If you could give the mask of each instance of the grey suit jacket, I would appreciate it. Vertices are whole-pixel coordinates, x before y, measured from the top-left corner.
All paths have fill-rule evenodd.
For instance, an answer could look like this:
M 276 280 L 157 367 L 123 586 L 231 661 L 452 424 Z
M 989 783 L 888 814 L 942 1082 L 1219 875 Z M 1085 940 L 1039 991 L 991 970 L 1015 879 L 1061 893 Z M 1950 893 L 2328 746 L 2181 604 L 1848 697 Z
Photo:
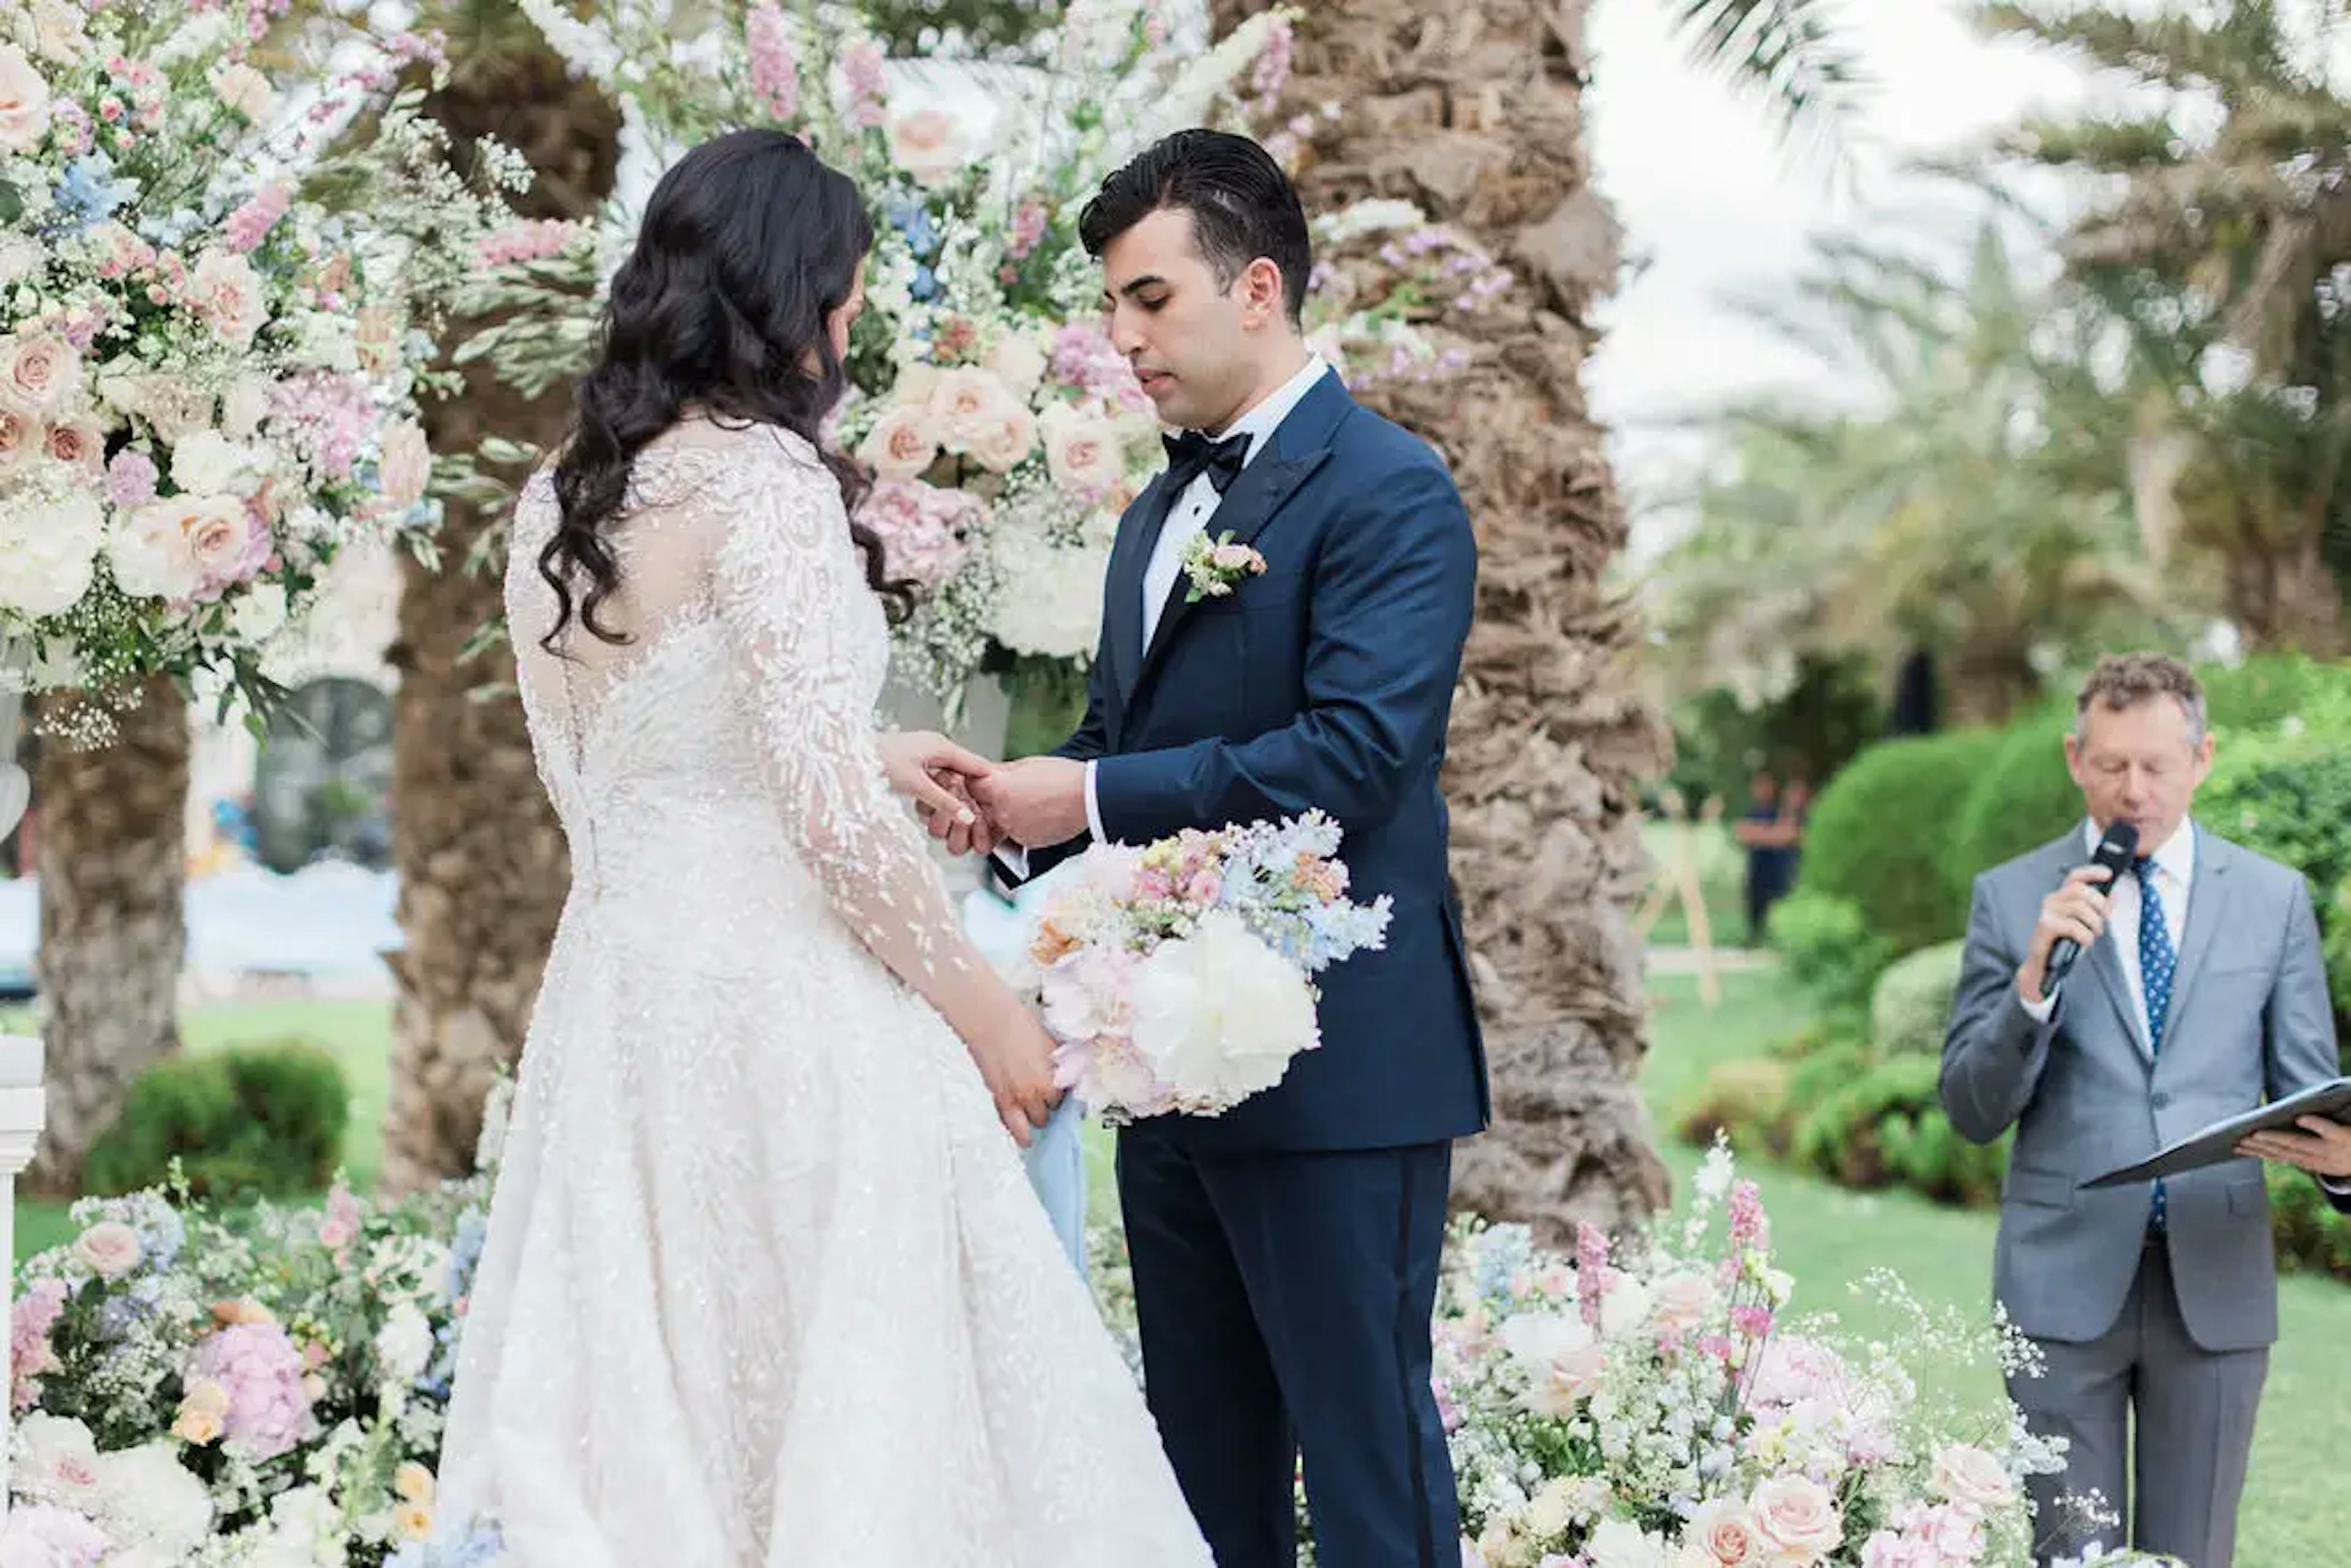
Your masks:
M 2216 1120 L 2337 1076 L 2337 1049 L 2316 924 L 2301 873 L 2198 828 L 2194 877 L 2169 1013 L 2158 1051 L 2144 1040 L 2109 929 L 2074 966 L 2048 1023 L 2036 1024 L 2019 1000 L 2014 977 L 2046 896 L 2085 855 L 2077 831 L 1976 878 L 1963 966 L 1942 1059 L 1940 1098 L 1957 1130 L 1983 1144 L 2017 1126 L 1996 1242 L 1995 1294 L 2022 1332 L 2042 1339 L 2085 1343 L 2115 1325 L 2137 1270 L 2152 1202 L 2151 1185 L 2085 1191 L 2082 1181 L 2132 1162 Z M 2275 1274 L 2267 1197 L 2260 1161 L 2237 1158 L 2167 1182 L 2168 1257 L 2186 1326 L 2198 1343 L 2213 1352 L 2265 1346 L 2277 1337 Z

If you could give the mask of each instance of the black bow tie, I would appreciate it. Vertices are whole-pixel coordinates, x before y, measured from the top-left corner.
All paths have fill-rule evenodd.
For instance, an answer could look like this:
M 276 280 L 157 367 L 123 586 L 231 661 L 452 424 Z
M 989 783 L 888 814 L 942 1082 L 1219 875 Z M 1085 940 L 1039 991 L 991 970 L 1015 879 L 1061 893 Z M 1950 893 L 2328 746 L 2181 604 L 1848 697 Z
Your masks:
M 1166 493 L 1171 498 L 1179 495 L 1194 479 L 1205 474 L 1219 497 L 1224 494 L 1242 470 L 1249 451 L 1249 440 L 1248 434 L 1236 434 L 1218 441 L 1193 430 L 1162 437 L 1168 460 Z

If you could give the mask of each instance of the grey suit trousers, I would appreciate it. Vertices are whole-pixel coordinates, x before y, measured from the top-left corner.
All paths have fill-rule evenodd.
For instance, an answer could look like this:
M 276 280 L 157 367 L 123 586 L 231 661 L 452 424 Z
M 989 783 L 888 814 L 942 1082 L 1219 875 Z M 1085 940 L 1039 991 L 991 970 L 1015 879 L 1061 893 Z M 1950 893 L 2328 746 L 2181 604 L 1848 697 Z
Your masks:
M 2112 1549 L 2124 1544 L 2123 1519 L 2130 1520 L 2129 1543 L 2142 1551 L 2172 1555 L 2195 1568 L 2230 1568 L 2256 1413 L 2270 1358 L 2267 1347 L 2211 1352 L 2194 1342 L 2181 1316 L 2164 1238 L 2151 1234 L 2117 1322 L 2104 1336 L 2084 1343 L 2035 1340 L 2046 1357 L 2046 1375 L 2011 1377 L 2010 1392 L 2035 1433 L 2068 1439 L 2067 1469 L 2061 1475 L 2034 1478 L 2031 1486 L 2036 1518 L 2036 1562 L 2077 1555 L 2093 1541 Z M 2102 1521 L 2059 1511 L 2059 1497 L 2086 1498 L 2095 1492 L 2109 1518 Z M 2136 1446 L 2136 1476 L 2126 1474 L 2133 1419 L 2142 1438 Z

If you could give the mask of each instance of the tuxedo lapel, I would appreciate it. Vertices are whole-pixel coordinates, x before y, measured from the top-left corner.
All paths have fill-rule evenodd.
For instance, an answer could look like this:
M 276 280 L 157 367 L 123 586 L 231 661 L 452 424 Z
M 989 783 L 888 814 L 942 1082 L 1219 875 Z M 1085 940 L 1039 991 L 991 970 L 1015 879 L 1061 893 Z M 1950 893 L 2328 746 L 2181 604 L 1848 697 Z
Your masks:
M 1207 524 L 1206 538 L 1220 540 L 1228 533 L 1236 545 L 1250 544 L 1298 487 L 1329 455 L 1327 448 L 1293 459 L 1283 459 L 1277 445 L 1242 471 Z M 1178 572 L 1156 623 L 1153 637 L 1141 660 L 1142 669 L 1147 670 L 1169 643 L 1194 606 L 1189 597 L 1189 579 Z
M 1106 574 L 1105 641 L 1112 662 L 1111 672 L 1123 706 L 1132 698 L 1143 662 L 1142 615 L 1143 581 L 1155 547 L 1172 507 L 1163 493 L 1167 475 L 1164 471 L 1154 478 L 1130 507 L 1116 535 Z

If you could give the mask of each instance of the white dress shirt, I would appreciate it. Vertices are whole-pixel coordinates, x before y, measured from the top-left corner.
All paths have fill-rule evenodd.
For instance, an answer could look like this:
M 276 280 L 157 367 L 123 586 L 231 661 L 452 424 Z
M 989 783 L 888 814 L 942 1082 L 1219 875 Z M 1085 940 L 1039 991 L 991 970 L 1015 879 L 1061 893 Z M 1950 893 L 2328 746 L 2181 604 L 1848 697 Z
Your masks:
M 2105 890 L 2109 897 L 2105 939 L 2112 944 L 2121 968 L 2140 1040 L 2153 1048 L 2145 996 L 2139 942 L 2142 891 L 2139 878 L 2127 870 Z M 2160 901 L 2173 954 L 2180 952 L 2194 876 L 2196 850 L 2193 822 L 2185 819 L 2170 838 L 2153 852 L 2150 870 Z M 2062 982 L 2036 1004 L 2026 1004 L 2027 1014 L 2043 1023 L 2053 1012 Z M 2085 821 L 2082 835 L 2094 856 L 2103 833 L 2095 821 Z
M 1162 528 L 1142 580 L 1142 647 L 1147 651 L 1181 575 L 1184 555 L 1193 540 L 1207 531 L 1223 497 L 1207 474 L 1196 475 L 1176 499 Z M 1244 468 L 1262 453 L 1274 432 L 1330 369 L 1319 354 L 1310 354 L 1305 365 L 1289 380 L 1231 422 L 1215 439 L 1245 434 L 1249 440 L 1243 457 Z M 1095 842 L 1110 842 L 1102 822 L 1096 791 L 1096 762 L 1087 761 L 1084 780 L 1087 822 Z M 998 848 L 997 855 L 1018 876 L 1026 876 L 1027 849 L 1008 843 Z

